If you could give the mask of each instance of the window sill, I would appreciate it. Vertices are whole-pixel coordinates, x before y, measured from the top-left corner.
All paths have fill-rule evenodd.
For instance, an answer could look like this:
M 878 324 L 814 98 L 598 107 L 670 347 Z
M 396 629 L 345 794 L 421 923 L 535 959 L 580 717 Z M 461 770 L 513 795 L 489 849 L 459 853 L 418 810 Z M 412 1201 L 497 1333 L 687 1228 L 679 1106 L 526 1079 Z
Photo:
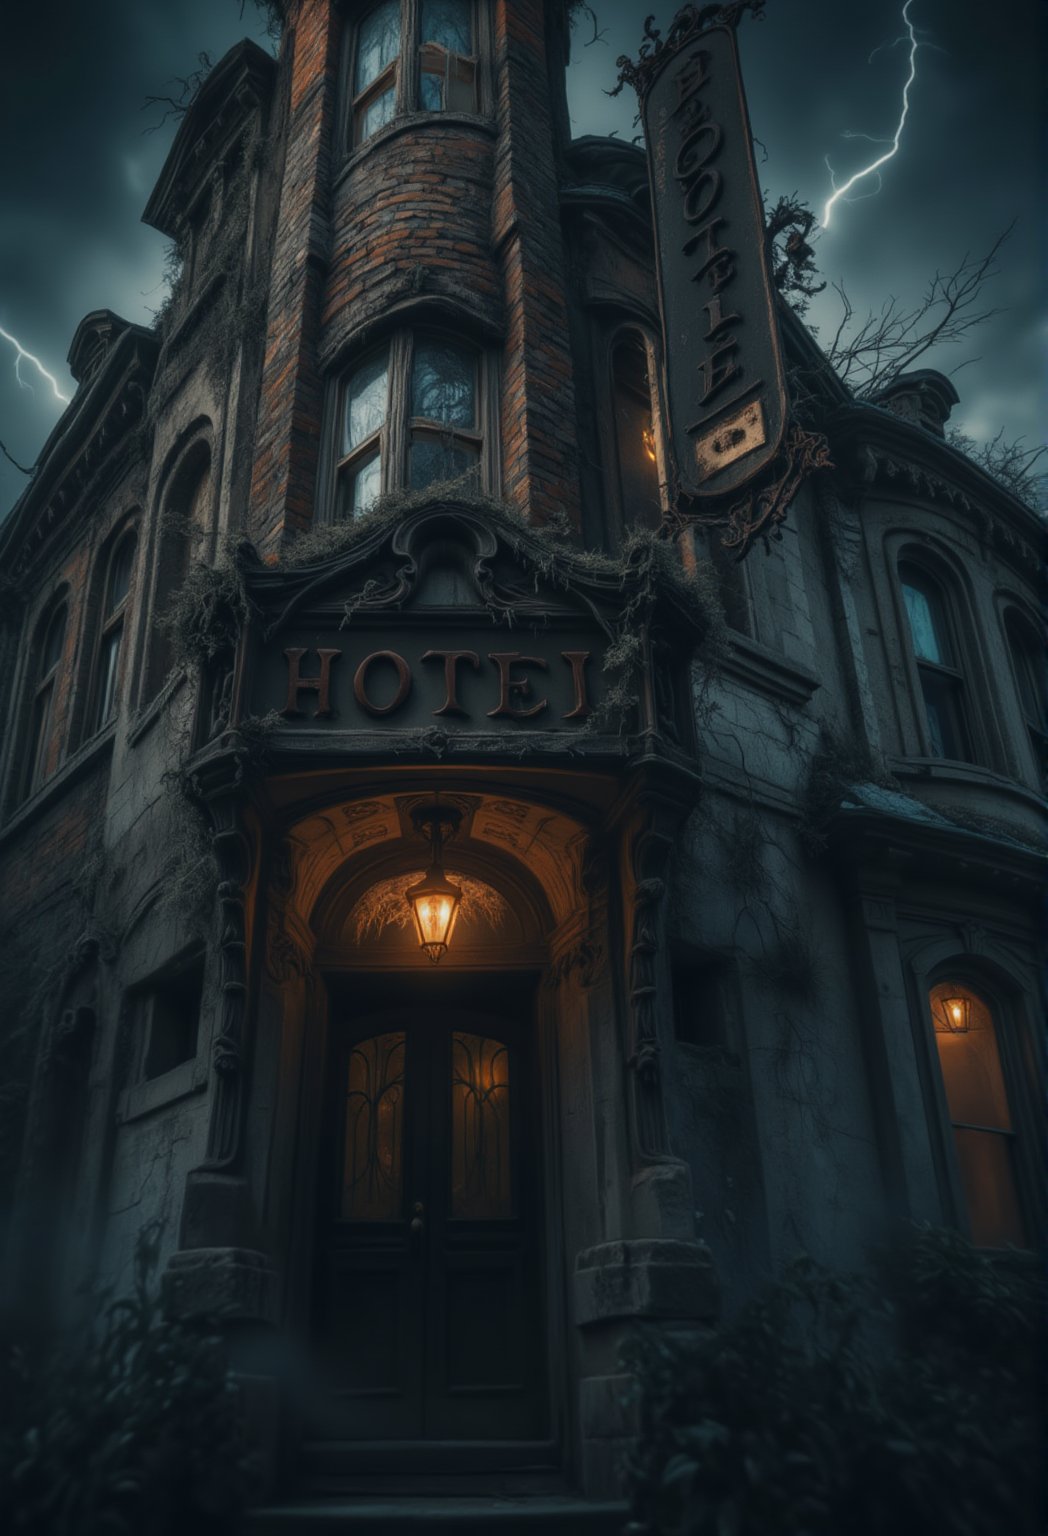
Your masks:
M 182 668 L 171 673 L 153 700 L 136 714 L 129 729 L 127 739 L 129 748 L 135 746 L 150 730 L 166 707 L 187 679 L 187 673 Z
M 1020 782 L 987 768 L 966 761 L 912 756 L 914 757 L 895 757 L 890 760 L 891 771 L 898 779 L 970 786 L 998 791 L 1020 801 L 1030 809 L 1043 813 L 1044 803 L 1039 795 Z
M 12 812 L 0 832 L 0 842 L 14 836 L 64 793 L 106 753 L 112 748 L 117 722 L 115 718 L 84 744 L 57 770 L 55 774 Z
M 351 150 L 335 178 L 334 183 L 336 189 L 373 150 L 406 132 L 411 131 L 421 126 L 454 126 L 475 129 L 494 139 L 497 135 L 497 128 L 492 116 L 458 111 L 438 112 L 420 112 L 416 111 L 401 116 L 379 129 L 364 142 Z
M 123 1091 L 119 1096 L 116 1117 L 118 1125 L 142 1118 L 183 1099 L 202 1092 L 207 1086 L 208 1074 L 207 1065 L 196 1057 L 181 1063 L 155 1078 L 145 1080 Z
M 731 649 L 723 664 L 723 669 L 729 676 L 758 691 L 799 707 L 807 704 L 822 683 L 816 675 L 749 637 L 734 632 L 730 635 Z

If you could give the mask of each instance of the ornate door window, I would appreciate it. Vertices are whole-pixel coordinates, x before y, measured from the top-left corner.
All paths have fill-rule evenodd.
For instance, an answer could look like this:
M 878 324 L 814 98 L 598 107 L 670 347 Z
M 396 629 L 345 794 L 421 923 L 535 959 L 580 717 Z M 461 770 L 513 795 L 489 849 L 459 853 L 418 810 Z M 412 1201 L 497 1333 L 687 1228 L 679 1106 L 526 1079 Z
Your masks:
M 538 1180 L 528 1092 L 529 1067 L 524 1026 L 478 1015 L 428 1012 L 390 1016 L 337 1030 L 322 1158 L 316 1302 L 316 1320 L 324 1357 L 336 1374 L 336 1432 L 350 1439 L 532 1439 L 542 1433 L 545 1415 L 538 1275 Z

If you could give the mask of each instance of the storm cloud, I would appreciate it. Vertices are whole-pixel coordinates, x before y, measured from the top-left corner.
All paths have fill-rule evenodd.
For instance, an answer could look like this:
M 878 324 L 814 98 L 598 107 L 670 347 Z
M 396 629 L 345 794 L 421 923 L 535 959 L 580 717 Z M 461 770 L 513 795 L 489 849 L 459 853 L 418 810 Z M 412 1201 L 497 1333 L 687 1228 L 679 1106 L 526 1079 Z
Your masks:
M 72 391 L 65 358 L 75 326 L 89 310 L 105 306 L 145 324 L 162 301 L 165 241 L 139 220 L 176 128 L 174 118 L 147 133 L 164 109 L 142 109 L 146 95 L 178 94 L 177 80 L 198 68 L 201 51 L 216 59 L 244 34 L 270 47 L 260 11 L 232 0 L 61 0 L 58 4 L 12 7 L 0 67 L 0 321 Z M 967 253 L 980 254 L 1016 219 L 986 299 L 1003 310 L 962 346 L 929 354 L 921 363 L 959 372 L 956 423 L 981 439 L 998 430 L 1036 440 L 1044 420 L 1041 361 L 1047 323 L 1042 287 L 1042 185 L 1039 152 L 1040 12 L 1033 0 L 1008 0 L 992 24 L 979 0 L 912 0 L 911 17 L 925 43 L 901 151 L 885 169 L 879 193 L 835 208 L 833 223 L 816 241 L 817 264 L 830 283 L 843 280 L 859 314 L 892 296 L 916 304 L 935 270 L 950 271 Z M 897 121 L 907 49 L 887 46 L 902 34 L 901 1 L 769 0 L 765 18 L 740 25 L 741 53 L 762 185 L 770 200 L 796 192 L 819 213 L 830 189 L 826 155 L 842 180 L 878 149 L 846 132 L 889 138 Z M 649 9 L 664 26 L 675 5 L 594 0 L 595 23 L 582 12 L 576 26 L 568 92 L 573 132 L 637 135 L 630 91 L 611 98 L 619 53 L 637 53 Z M 17 383 L 14 351 L 0 340 L 0 439 L 22 464 L 32 465 L 60 411 L 49 387 L 24 363 Z M 26 479 L 5 461 L 0 462 L 0 516 L 20 494 Z M 808 315 L 825 337 L 836 325 L 837 299 L 829 288 Z

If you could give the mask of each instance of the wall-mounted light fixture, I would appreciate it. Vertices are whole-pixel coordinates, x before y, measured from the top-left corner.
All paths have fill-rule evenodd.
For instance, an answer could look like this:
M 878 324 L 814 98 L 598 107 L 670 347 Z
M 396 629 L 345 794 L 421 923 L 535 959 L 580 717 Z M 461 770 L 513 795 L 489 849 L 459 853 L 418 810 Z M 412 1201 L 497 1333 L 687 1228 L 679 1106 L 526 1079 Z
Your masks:
M 433 963 L 437 963 L 448 949 L 454 930 L 462 898 L 462 890 L 446 878 L 442 865 L 443 841 L 457 830 L 461 817 L 458 810 L 436 804 L 416 809 L 412 816 L 417 830 L 431 840 L 431 866 L 424 877 L 406 891 L 405 896 L 413 918 L 420 946 Z
M 936 1032 L 954 1034 L 966 1033 L 970 1029 L 971 1007 L 971 999 L 962 995 L 956 995 L 938 998 L 933 1009 L 933 1019 Z

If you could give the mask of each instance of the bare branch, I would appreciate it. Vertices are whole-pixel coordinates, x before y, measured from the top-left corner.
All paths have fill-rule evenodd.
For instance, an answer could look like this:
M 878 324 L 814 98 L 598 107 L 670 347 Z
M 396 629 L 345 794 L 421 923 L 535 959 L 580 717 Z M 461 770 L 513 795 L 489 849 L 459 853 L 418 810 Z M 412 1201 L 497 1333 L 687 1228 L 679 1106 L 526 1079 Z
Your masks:
M 184 116 L 197 92 L 214 65 L 208 51 L 198 53 L 198 68 L 185 77 L 175 77 L 166 83 L 179 87 L 177 95 L 163 94 L 147 95 L 142 104 L 141 110 L 145 111 L 158 106 L 164 109 L 160 118 L 143 129 L 144 134 L 155 132 L 172 118 L 178 119 Z
M 988 442 L 980 443 L 959 429 L 951 428 L 947 434 L 949 442 L 1016 496 L 1035 509 L 1043 506 L 1048 496 L 1048 475 L 1036 468 L 1048 450 L 1048 445 L 1027 447 L 1025 437 L 1006 440 L 1003 426 Z
M 3 442 L 0 440 L 0 451 L 11 464 L 22 473 L 30 477 L 35 471 L 31 468 L 27 468 L 14 458 L 8 450 Z
M 864 397 L 875 394 L 918 363 L 934 346 L 959 343 L 975 329 L 1003 311 L 998 307 L 982 307 L 983 286 L 998 272 L 997 259 L 1015 224 L 1011 224 L 994 242 L 984 256 L 974 258 L 967 252 L 951 273 L 935 272 L 918 304 L 905 310 L 895 296 L 887 299 L 879 311 L 871 310 L 853 331 L 854 311 L 842 282 L 833 285 L 842 302 L 842 315 L 826 356 L 843 381 Z

